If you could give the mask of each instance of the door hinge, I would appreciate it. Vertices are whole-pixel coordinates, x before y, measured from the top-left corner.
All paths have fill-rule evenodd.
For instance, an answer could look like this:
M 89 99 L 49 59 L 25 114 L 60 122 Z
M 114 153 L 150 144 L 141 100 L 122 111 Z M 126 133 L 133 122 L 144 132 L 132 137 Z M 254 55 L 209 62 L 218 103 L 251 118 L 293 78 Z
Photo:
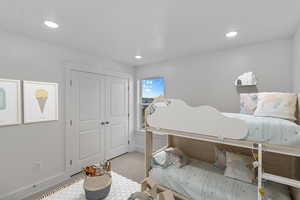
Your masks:
M 72 120 L 70 120 L 70 126 L 74 125 L 73 124 Z
M 70 85 L 72 88 L 72 84 L 73 84 L 71 79 L 70 81 Z
M 128 117 L 129 119 L 130 115 L 128 112 Z
M 128 144 L 129 146 L 130 142 L 128 139 Z
M 73 161 L 71 159 L 70 161 L 70 165 L 72 165 Z

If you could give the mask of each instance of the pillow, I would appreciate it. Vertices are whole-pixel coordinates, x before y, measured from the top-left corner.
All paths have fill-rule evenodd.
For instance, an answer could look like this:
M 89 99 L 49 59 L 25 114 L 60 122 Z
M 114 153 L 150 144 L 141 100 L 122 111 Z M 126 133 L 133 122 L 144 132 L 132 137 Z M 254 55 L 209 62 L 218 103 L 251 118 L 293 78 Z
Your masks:
M 185 155 L 180 149 L 176 148 L 169 148 L 164 151 L 167 153 L 167 158 L 168 156 L 169 161 L 177 167 L 180 168 L 188 164 L 189 163 L 189 159 L 188 156 Z
M 166 168 L 172 164 L 168 159 L 167 154 L 165 151 L 162 151 L 160 152 L 155 155 L 154 154 L 152 161 L 153 159 L 154 164 L 161 166 L 161 167 Z
M 226 169 L 224 175 L 224 176 L 239 180 L 248 183 L 252 183 L 255 179 L 255 174 L 253 168 L 252 161 L 251 157 L 233 153 L 231 152 L 226 152 Z
M 258 96 L 258 102 L 257 107 L 254 114 L 256 116 L 270 117 L 274 117 L 291 120 L 295 121 L 297 119 L 295 118 L 297 99 L 297 95 L 292 93 L 259 93 Z
M 244 114 L 248 114 L 253 115 L 256 109 L 257 105 L 257 93 L 242 93 L 244 94 L 240 94 L 240 113 Z
M 177 167 L 180 168 L 188 164 L 189 163 L 189 159 L 182 151 L 177 148 L 169 148 L 156 154 L 153 158 L 153 160 L 154 164 L 158 165 L 164 168 L 166 168 L 173 164 Z
M 224 150 L 222 150 L 216 147 L 216 146 L 214 147 L 215 151 L 215 161 L 214 166 L 220 169 L 224 170 L 226 167 L 226 151 Z

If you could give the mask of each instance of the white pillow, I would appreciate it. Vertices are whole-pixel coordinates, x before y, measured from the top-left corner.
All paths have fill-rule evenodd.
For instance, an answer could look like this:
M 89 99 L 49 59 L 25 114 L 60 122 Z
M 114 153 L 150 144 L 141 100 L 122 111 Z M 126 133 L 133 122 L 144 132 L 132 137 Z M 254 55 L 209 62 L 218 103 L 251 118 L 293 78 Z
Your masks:
M 257 107 L 254 113 L 255 116 L 270 117 L 274 117 L 291 120 L 296 120 L 295 116 L 297 100 L 297 95 L 292 93 L 277 93 L 273 92 L 275 93 L 258 93 L 258 102 Z
M 228 177 L 242 181 L 249 183 L 251 183 L 254 181 L 255 177 L 254 170 L 253 171 L 252 161 L 251 157 L 233 153 L 231 152 L 226 152 L 226 169 L 224 175 L 224 176 Z
M 188 164 L 189 160 L 189 158 L 179 149 L 170 147 L 165 150 L 158 153 L 153 157 L 153 160 L 154 164 L 158 165 L 164 168 L 166 168 L 173 164 L 177 167 L 180 168 Z
M 158 153 L 153 157 L 153 161 L 156 162 L 154 163 L 163 167 L 167 167 L 169 164 L 167 159 L 167 155 L 165 151 L 162 151 Z

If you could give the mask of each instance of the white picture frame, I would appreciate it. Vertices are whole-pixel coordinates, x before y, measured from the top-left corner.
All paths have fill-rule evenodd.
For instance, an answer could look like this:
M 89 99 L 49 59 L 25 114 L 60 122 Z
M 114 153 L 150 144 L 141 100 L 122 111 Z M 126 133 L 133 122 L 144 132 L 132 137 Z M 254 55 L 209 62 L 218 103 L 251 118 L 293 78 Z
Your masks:
M 0 127 L 5 126 L 7 126 L 18 125 L 22 123 L 22 119 L 21 98 L 21 81 L 19 80 L 7 79 L 0 79 Z
M 23 81 L 23 96 L 24 124 L 36 123 L 41 122 L 54 121 L 58 120 L 58 84 L 56 83 L 43 82 L 27 81 Z

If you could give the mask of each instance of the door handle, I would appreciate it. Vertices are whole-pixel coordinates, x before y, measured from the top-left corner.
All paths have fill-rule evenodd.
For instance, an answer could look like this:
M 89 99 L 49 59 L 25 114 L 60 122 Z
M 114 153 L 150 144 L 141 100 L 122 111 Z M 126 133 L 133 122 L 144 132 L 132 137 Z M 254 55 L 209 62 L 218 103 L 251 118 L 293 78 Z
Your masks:
M 101 125 L 105 125 L 105 122 L 101 122 Z
M 105 122 L 106 126 L 107 125 L 111 122 L 106 121 L 108 122 Z

